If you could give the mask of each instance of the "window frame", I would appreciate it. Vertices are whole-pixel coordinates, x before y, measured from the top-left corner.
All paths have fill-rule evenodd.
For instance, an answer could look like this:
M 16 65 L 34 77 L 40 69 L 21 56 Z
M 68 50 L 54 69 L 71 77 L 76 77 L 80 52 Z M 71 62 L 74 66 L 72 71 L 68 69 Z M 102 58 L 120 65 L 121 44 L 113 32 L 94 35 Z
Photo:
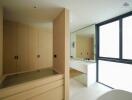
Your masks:
M 123 57 L 123 50 L 122 52 L 123 48 L 123 19 L 127 17 L 132 16 L 132 11 L 129 12 L 124 14 L 113 18 L 102 22 L 95 25 L 96 31 L 96 82 L 100 83 L 108 87 L 112 88 L 112 87 L 100 82 L 99 81 L 99 70 L 98 61 L 100 60 L 113 62 L 124 63 L 128 64 L 132 64 L 132 59 L 123 59 L 122 55 Z M 100 26 L 114 22 L 116 21 L 119 21 L 119 58 L 104 57 L 99 56 L 100 45 L 98 44 L 100 44 L 99 41 L 100 37 L 99 28 Z
M 118 46 L 119 50 L 118 48 L 119 52 L 118 50 L 119 56 L 120 59 L 120 21 L 119 20 L 115 20 L 106 24 L 101 25 L 101 26 L 105 25 L 118 21 L 119 23 L 119 34 L 118 32 L 119 36 L 119 48 Z M 100 56 L 100 45 L 99 48 L 99 57 L 104 58 L 117 59 L 119 58 L 117 57 L 112 57 Z M 100 34 L 100 28 L 99 30 L 99 36 Z M 99 39 L 100 40 L 100 36 Z M 100 41 L 98 42 L 100 43 Z M 99 25 L 99 27 L 100 27 L 100 26 Z

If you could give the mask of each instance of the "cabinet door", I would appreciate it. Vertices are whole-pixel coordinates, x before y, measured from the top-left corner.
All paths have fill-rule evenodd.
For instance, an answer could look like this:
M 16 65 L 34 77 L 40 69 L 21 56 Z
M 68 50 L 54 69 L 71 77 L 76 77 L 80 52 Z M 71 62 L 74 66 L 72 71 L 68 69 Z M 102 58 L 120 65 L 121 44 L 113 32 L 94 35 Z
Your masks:
M 37 69 L 38 64 L 38 60 L 37 56 L 38 52 L 38 31 L 34 28 L 30 27 L 29 30 L 29 64 L 30 70 L 34 70 Z
M 16 61 L 15 56 L 17 56 L 17 33 L 16 28 L 17 30 L 17 26 L 16 24 L 5 21 L 4 23 L 4 27 L 3 42 L 3 50 L 4 48 L 3 52 L 4 50 L 3 55 L 3 59 L 4 69 L 3 67 L 4 71 L 4 74 L 14 73 L 18 70 L 16 70 L 16 66 L 17 60 Z
M 38 42 L 39 47 L 38 47 L 40 58 L 39 57 L 39 62 L 38 67 L 41 68 L 45 68 L 53 66 L 52 65 L 52 51 L 53 53 L 52 49 L 53 51 L 52 47 L 53 49 L 52 44 L 53 40 L 52 42 L 53 38 L 52 40 L 52 32 L 47 32 L 44 30 L 39 30 L 38 36 L 39 38 L 39 42 L 38 40 L 39 44 Z
M 29 66 L 29 60 L 28 51 L 29 53 L 28 48 L 28 42 L 29 36 L 28 31 L 28 27 L 22 24 L 18 24 L 18 36 L 17 40 L 18 38 L 17 42 L 18 50 L 17 48 L 18 53 L 18 57 L 17 68 L 18 72 L 28 71 L 30 69 Z

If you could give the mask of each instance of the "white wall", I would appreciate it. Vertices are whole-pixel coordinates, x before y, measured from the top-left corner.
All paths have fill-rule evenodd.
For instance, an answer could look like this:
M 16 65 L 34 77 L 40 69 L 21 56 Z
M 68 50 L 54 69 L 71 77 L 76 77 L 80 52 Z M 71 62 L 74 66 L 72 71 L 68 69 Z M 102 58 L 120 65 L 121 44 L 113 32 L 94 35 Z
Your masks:
M 1 78 L 3 71 L 3 67 L 2 69 L 3 65 L 3 10 L 1 6 L 0 7 L 0 76 Z

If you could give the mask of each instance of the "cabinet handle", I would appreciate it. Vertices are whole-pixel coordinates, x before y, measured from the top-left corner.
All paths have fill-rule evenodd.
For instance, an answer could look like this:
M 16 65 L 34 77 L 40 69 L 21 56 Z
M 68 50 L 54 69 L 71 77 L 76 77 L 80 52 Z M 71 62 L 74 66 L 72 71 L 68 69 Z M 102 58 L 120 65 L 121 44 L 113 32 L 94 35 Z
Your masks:
M 17 60 L 18 60 L 18 56 L 14 56 L 14 59 Z
M 14 56 L 15 61 L 16 60 L 16 56 Z
M 18 60 L 19 57 L 17 55 L 16 59 Z
M 40 55 L 37 55 L 37 58 L 40 58 Z

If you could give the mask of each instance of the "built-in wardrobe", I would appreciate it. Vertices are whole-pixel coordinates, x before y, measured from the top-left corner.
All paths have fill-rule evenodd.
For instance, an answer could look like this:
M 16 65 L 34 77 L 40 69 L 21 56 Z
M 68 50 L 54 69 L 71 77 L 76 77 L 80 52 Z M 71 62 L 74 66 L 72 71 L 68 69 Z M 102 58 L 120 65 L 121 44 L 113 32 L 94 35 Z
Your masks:
M 69 63 L 70 59 L 69 50 L 69 41 L 70 37 L 69 28 L 69 12 L 68 10 L 64 8 L 57 16 L 53 21 L 53 31 L 52 33 L 52 29 L 50 29 L 42 27 L 35 27 L 28 25 L 18 23 L 9 21 L 4 21 L 4 37 L 2 35 L 4 41 L 0 40 L 0 44 L 4 44 L 3 47 L 3 56 L 4 66 L 2 66 L 5 75 L 2 74 L 2 76 L 0 79 L 0 100 L 69 100 Z M 3 22 L 3 20 L 1 17 L 1 11 L 0 9 L 0 30 Z M 53 67 L 51 68 L 46 68 L 52 66 L 52 60 L 53 62 Z M 18 74 L 10 74 L 12 73 L 16 73 Z M 1 30 L 0 31 L 0 33 L 3 33 Z M 36 71 L 31 71 L 31 70 L 35 70 Z M 20 72 L 25 72 L 23 73 L 19 73 Z M 2 57 L 1 54 L 0 57 Z M 2 24 L 1 22 L 2 19 Z M 42 70 L 37 70 L 40 69 Z
M 48 28 L 49 29 L 46 29 L 42 27 L 32 26 L 15 22 L 5 20 L 3 28 L 4 28 L 3 44 L 4 54 L 3 53 L 4 74 L 8 74 L 20 72 L 30 71 L 44 68 L 51 67 L 52 67 L 52 55 L 53 47 L 52 45 L 53 39 L 52 35 L 53 37 L 52 29 Z

